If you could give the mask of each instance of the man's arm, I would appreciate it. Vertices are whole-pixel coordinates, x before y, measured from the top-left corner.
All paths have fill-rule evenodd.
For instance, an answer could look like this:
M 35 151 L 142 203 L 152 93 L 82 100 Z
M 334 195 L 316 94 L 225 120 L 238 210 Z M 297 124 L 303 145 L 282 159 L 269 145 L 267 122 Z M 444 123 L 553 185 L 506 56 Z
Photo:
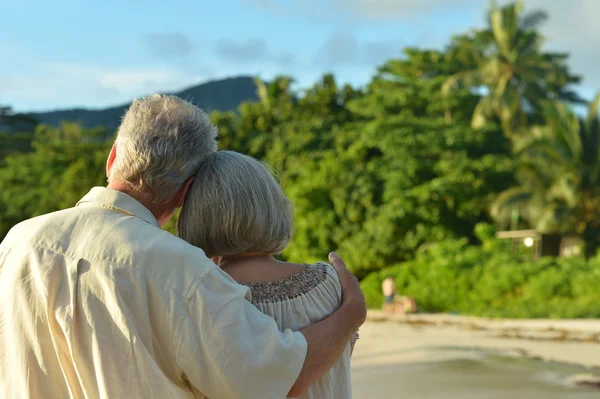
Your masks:
M 178 311 L 182 316 L 176 339 L 177 362 L 190 384 L 208 397 L 217 397 L 253 399 L 277 398 L 300 395 L 316 380 L 329 370 L 341 354 L 354 333 L 367 317 L 364 297 L 356 280 L 338 257 L 334 256 L 329 259 L 338 273 L 342 292 L 342 304 L 337 311 L 324 320 L 299 332 L 288 330 L 281 332 L 273 319 L 263 314 L 246 299 L 248 288 L 235 283 L 226 273 L 215 268 L 201 279 L 192 295 L 186 301 L 187 305 Z
M 346 348 L 347 343 L 351 340 L 358 329 L 364 322 L 366 318 L 366 305 L 364 296 L 356 279 L 347 269 L 344 263 L 333 251 L 329 256 L 330 262 L 337 271 L 342 289 L 342 304 L 338 310 L 320 322 L 309 326 L 301 330 L 306 339 L 308 346 L 306 358 L 300 374 L 287 396 L 294 397 L 299 396 L 314 382 L 328 371 L 338 359 Z

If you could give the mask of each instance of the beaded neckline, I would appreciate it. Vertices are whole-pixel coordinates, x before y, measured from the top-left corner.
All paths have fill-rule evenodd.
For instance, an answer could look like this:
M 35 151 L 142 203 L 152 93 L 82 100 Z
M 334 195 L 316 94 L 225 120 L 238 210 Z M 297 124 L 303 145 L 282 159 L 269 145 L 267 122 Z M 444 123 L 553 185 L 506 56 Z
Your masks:
M 264 282 L 240 282 L 239 284 L 249 287 L 252 294 L 252 303 L 278 302 L 295 298 L 307 293 L 327 279 L 327 268 L 325 263 L 320 262 L 312 265 L 306 265 L 305 269 L 300 272 L 280 280 Z

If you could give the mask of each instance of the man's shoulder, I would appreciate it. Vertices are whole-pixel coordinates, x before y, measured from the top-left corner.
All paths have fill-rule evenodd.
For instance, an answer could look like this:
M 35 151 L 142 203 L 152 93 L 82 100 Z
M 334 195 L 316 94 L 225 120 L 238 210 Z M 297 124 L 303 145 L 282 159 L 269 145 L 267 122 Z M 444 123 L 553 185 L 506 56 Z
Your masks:
M 134 273 L 151 277 L 183 290 L 191 283 L 200 279 L 217 266 L 207 257 L 202 249 L 195 247 L 170 233 L 150 224 L 139 218 L 121 214 L 100 208 L 84 207 L 75 207 L 29 219 L 14 226 L 0 245 L 0 249 L 21 248 L 24 257 L 27 252 L 41 250 L 76 259 L 85 259 L 93 263 L 101 264 L 103 270 L 127 269 Z
M 45 231 L 45 226 L 50 225 L 54 225 L 53 221 L 64 218 L 73 208 L 62 210 L 41 215 L 22 221 L 13 226 L 9 231 L 2 242 L 2 247 L 13 246 L 24 246 L 32 243 L 40 233 Z
M 194 263 L 203 263 L 207 261 L 216 267 L 208 258 L 202 249 L 194 246 L 172 234 L 159 228 L 149 227 L 143 236 L 136 237 L 140 242 L 135 243 L 137 247 L 136 251 L 141 250 L 150 255 L 168 259 Z
M 202 277 L 211 270 L 217 267 L 205 254 L 202 249 L 195 247 L 176 236 L 139 218 L 110 212 L 108 217 L 99 217 L 97 223 L 84 222 L 82 232 L 70 240 L 71 246 L 77 249 L 80 256 L 88 256 L 106 264 L 110 268 L 123 268 L 135 270 L 139 273 L 162 280 L 166 283 L 170 282 L 181 288 Z
M 203 250 L 192 245 L 166 231 L 152 227 L 147 231 L 128 244 L 131 257 L 130 258 L 129 266 L 143 273 L 170 285 L 179 290 L 187 297 L 191 289 L 211 271 L 218 268 L 205 254 Z

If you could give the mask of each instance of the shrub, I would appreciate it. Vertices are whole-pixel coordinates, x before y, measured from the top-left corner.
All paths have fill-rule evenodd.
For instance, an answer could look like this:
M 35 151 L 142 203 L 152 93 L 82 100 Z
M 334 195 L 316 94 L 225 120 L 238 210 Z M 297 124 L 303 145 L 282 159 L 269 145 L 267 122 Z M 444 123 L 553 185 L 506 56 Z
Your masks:
M 583 318 L 600 317 L 600 257 L 593 258 L 588 261 L 580 257 L 531 259 L 524 250 L 518 253 L 510 252 L 508 242 L 494 239 L 487 225 L 480 225 L 476 230 L 482 245 L 471 245 L 464 239 L 444 241 L 430 245 L 417 253 L 414 259 L 370 274 L 361 283 L 369 308 L 380 308 L 382 303 L 381 284 L 384 278 L 392 276 L 395 282 L 398 294 L 412 296 L 417 302 L 421 312 L 456 312 L 460 314 L 494 317 L 529 318 Z

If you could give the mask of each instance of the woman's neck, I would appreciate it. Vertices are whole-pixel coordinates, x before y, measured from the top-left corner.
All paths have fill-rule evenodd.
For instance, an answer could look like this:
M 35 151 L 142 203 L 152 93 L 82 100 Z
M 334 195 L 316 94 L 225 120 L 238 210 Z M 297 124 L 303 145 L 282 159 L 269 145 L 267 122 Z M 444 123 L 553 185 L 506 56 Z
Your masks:
M 263 253 L 247 253 L 238 255 L 225 257 L 217 264 L 236 281 L 241 282 L 275 281 L 297 273 L 303 270 L 304 266 L 280 261 L 274 258 L 273 254 Z
M 276 261 L 273 256 L 273 254 L 261 252 L 248 252 L 246 253 L 233 255 L 219 256 L 220 261 L 218 264 L 219 266 L 224 267 L 246 263 L 253 263 L 260 262 L 260 263 Z

